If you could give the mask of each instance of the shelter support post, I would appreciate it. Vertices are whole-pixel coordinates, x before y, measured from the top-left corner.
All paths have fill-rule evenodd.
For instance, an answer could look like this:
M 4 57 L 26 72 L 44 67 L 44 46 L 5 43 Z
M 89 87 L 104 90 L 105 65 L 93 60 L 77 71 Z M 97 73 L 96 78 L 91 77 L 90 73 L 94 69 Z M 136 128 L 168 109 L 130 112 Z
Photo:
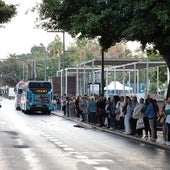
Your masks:
M 94 96 L 94 79 L 95 81 L 94 76 L 94 58 L 92 61 L 92 96 Z
M 131 88 L 131 72 L 129 70 L 128 74 L 129 72 L 129 95 L 131 91 L 130 86 Z
M 62 69 L 60 73 L 61 75 L 60 87 L 60 91 L 62 97 L 63 95 L 63 71 Z
M 65 93 L 67 96 L 68 88 L 68 73 L 66 68 L 65 70 Z
M 125 66 L 123 66 L 123 94 L 125 94 Z
M 159 67 L 157 67 L 157 96 L 159 93 Z
M 136 86 L 137 88 L 136 83 L 137 83 L 136 78 L 137 80 L 136 75 L 136 64 L 134 64 L 134 94 L 136 94 L 136 88 L 137 90 Z
M 108 100 L 108 67 L 106 70 L 106 97 Z
M 104 50 L 102 46 L 102 56 L 101 67 L 102 65 L 101 73 L 102 71 L 101 76 L 101 92 L 103 96 L 104 94 L 104 83 L 105 85 L 104 76 Z
M 116 93 L 116 68 L 114 66 L 114 80 L 115 84 L 114 82 L 114 90 L 115 88 L 114 92 L 114 96 Z
M 76 96 L 79 96 L 79 79 L 78 75 L 79 71 L 78 73 L 78 68 L 77 66 L 76 73 Z
M 137 95 L 139 92 L 139 70 L 137 68 L 136 72 L 137 76 L 137 85 L 136 83 L 137 89 Z
M 85 64 L 84 64 L 83 77 L 83 95 L 87 94 L 86 93 L 86 75 L 85 68 Z
M 145 98 L 148 94 L 149 90 L 149 71 L 148 73 L 149 69 L 148 71 L 149 68 L 148 59 L 147 57 L 146 68 L 146 94 Z

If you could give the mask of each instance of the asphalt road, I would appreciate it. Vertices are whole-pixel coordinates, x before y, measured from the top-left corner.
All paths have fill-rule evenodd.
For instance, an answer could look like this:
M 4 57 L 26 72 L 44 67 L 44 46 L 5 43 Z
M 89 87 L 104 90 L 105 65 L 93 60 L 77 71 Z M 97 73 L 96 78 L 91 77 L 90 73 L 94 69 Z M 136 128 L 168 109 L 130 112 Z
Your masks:
M 146 170 L 166 170 L 170 169 L 169 164 L 170 152 L 148 144 L 119 136 L 94 129 L 77 126 L 77 123 L 55 115 L 54 114 L 46 115 L 38 113 L 36 114 L 25 114 L 20 111 L 16 111 L 14 107 L 14 100 L 3 99 L 2 104 L 2 108 L 0 108 L 0 133 L 1 137 L 0 142 L 0 170 L 68 170 L 66 169 L 74 170 L 127 170 L 134 169 L 141 170 L 145 169 Z

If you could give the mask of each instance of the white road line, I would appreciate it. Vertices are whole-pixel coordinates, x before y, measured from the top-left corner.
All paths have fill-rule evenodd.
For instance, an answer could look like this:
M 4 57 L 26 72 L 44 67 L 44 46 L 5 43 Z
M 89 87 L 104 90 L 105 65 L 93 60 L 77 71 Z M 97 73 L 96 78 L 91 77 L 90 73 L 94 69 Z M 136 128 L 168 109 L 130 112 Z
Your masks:
M 64 150 L 69 151 L 73 151 L 75 149 L 71 148 L 64 148 Z
M 94 169 L 99 170 L 110 170 L 108 168 L 104 167 L 94 167 Z
M 97 165 L 98 163 L 96 161 L 88 159 L 83 159 L 84 162 L 89 165 Z
M 58 145 L 63 148 L 68 148 L 68 145 L 60 144 L 62 145 Z
M 77 155 L 82 153 L 77 152 L 69 152 L 70 154 L 74 154 L 77 159 L 81 159 L 84 162 L 89 165 L 99 165 L 98 161 L 99 162 L 113 162 L 112 160 L 106 159 L 90 159 L 86 156 L 82 155 Z M 73 148 L 69 148 L 68 145 L 63 144 L 63 142 L 59 141 L 53 137 L 45 133 L 40 133 L 39 131 L 39 134 L 43 136 L 55 144 L 62 148 L 66 151 L 71 151 L 75 150 Z M 36 159 L 32 159 L 32 157 L 36 157 L 32 155 L 34 154 L 28 153 L 29 152 L 28 150 L 24 150 L 24 151 L 27 156 L 26 155 L 26 160 L 28 160 L 30 164 L 30 165 L 33 169 L 34 170 L 34 167 L 36 170 L 38 165 L 38 161 Z M 104 167 L 94 167 L 95 170 L 109 170 L 108 168 Z M 18 144 L 23 144 L 23 141 L 19 139 L 18 140 Z
M 49 136 L 46 138 L 50 140 L 51 141 L 56 139 L 53 137 Z
M 47 138 L 52 137 L 50 135 L 46 134 L 42 134 L 43 136 Z
M 54 139 L 49 141 L 53 142 L 58 142 L 58 140 L 56 139 Z
M 116 163 L 112 160 L 108 159 L 92 159 L 98 162 L 111 162 L 114 163 L 112 162 Z
M 113 163 L 114 161 L 107 159 L 84 159 L 83 161 L 88 164 L 90 165 L 95 164 L 93 165 L 98 164 L 100 164 L 97 162 L 109 162 Z
M 57 141 L 59 142 L 55 142 L 55 144 L 59 145 L 63 145 L 63 142 Z
M 83 155 L 75 155 L 76 158 L 81 159 L 88 159 L 88 157 Z

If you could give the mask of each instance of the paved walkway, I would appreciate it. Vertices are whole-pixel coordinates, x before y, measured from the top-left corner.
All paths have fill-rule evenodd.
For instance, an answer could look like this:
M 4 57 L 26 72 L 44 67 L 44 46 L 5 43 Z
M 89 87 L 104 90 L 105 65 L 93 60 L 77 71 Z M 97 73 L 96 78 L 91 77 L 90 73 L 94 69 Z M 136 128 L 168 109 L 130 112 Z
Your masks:
M 77 118 L 69 117 L 64 116 L 63 111 L 57 110 L 59 111 L 52 111 L 52 114 L 54 114 L 58 116 L 62 117 L 68 120 L 74 121 L 75 122 L 79 124 L 77 125 L 85 128 L 99 129 L 97 130 L 103 131 L 109 133 L 110 133 L 124 137 L 134 140 L 149 144 L 157 147 L 162 149 L 169 150 L 170 152 L 170 146 L 164 145 L 162 145 L 163 139 L 163 133 L 162 131 L 158 131 L 157 134 L 157 140 L 154 142 L 153 142 L 148 139 L 149 140 L 144 139 L 144 137 L 140 138 L 130 135 L 127 135 L 122 132 L 122 131 L 113 130 L 107 129 L 109 128 L 95 126 L 82 122 Z

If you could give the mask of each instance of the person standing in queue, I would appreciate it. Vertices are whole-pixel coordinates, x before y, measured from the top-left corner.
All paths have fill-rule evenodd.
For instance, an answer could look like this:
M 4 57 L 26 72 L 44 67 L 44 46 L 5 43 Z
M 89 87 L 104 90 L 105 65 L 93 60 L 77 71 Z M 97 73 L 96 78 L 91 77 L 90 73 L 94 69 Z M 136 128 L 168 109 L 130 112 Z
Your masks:
M 156 113 L 153 100 L 152 98 L 147 99 L 149 100 L 149 104 L 146 111 L 147 117 L 148 115 L 150 129 L 151 131 L 151 139 L 150 139 L 153 143 L 156 139 L 156 135 L 155 137 L 156 132 L 156 128 L 155 130 L 156 124 L 155 126 L 156 120 Z

